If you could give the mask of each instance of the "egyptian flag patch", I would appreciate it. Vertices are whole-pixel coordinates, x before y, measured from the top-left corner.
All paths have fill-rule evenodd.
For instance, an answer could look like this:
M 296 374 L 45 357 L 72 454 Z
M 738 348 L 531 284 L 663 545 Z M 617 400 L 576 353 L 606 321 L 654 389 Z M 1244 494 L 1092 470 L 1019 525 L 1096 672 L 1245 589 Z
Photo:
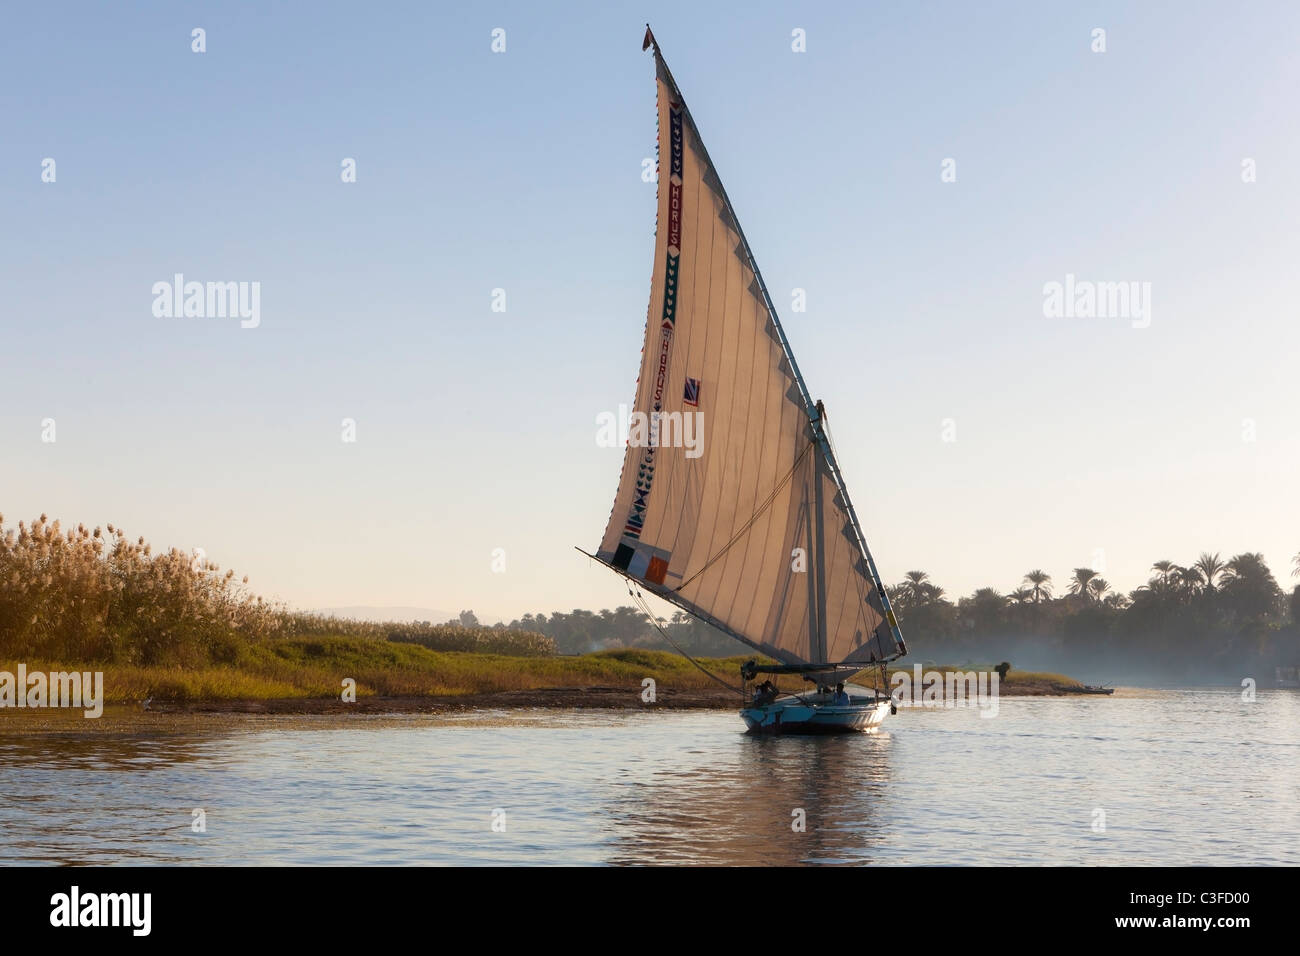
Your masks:
M 699 402 L 700 388 L 700 381 L 692 378 L 686 378 L 685 383 L 683 401 L 685 405 L 694 406 L 698 406 Z
M 618 545 L 612 560 L 611 564 L 631 577 L 656 585 L 663 585 L 667 574 L 671 557 L 669 552 L 637 542 L 629 544 L 626 539 Z

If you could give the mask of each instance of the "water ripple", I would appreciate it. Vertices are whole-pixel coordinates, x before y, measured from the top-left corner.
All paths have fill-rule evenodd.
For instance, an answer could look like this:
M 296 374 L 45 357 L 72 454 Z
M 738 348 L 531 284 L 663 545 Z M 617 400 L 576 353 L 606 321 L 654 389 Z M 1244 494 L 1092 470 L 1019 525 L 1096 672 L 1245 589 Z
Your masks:
M 1300 862 L 1300 816 L 1294 757 L 1300 745 L 1296 692 L 1264 692 L 1249 706 L 1233 691 L 1150 691 L 1108 699 L 1003 700 L 997 719 L 968 710 L 902 710 L 880 737 L 767 739 L 742 736 L 734 713 L 508 712 L 335 725 L 208 730 L 200 717 L 185 732 L 160 736 L 108 732 L 23 735 L 0 723 L 0 863 L 436 864 L 998 864 L 1295 864 Z M 191 829 L 195 808 L 205 810 L 206 833 Z

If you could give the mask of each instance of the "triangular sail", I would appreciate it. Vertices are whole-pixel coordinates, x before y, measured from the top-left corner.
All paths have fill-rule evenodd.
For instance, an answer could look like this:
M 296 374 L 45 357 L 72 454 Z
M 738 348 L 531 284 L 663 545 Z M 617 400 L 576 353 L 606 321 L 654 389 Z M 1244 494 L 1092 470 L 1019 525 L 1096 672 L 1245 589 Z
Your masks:
M 734 213 L 683 100 L 655 44 L 660 144 L 657 227 L 650 306 L 629 442 L 614 507 L 597 556 L 657 594 L 788 665 L 889 660 L 906 652 L 847 496 L 817 408 L 810 401 Z

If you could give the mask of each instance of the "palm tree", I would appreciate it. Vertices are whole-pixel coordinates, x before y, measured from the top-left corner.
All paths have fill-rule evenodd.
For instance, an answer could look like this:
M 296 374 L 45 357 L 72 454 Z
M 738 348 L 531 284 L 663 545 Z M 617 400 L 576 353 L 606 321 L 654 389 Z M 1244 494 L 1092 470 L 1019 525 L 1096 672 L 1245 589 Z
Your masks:
M 1295 568 L 1292 575 L 1294 577 L 1300 577 L 1300 552 L 1298 552 L 1294 558 L 1293 561 Z
M 1271 576 L 1264 557 L 1262 553 L 1243 553 L 1234 556 L 1227 563 L 1225 569 L 1225 579 L 1229 581 L 1236 581 L 1247 580 L 1258 577 Z
M 896 599 L 901 599 L 901 603 L 913 607 L 923 603 L 926 590 L 933 587 L 927 583 L 929 575 L 925 572 L 918 570 L 908 571 L 905 576 L 905 580 L 895 587 Z
M 1032 591 L 1028 588 L 1022 587 L 1012 591 L 1008 595 L 1008 600 L 1018 605 L 1023 605 L 1030 602 L 1033 596 Z
M 1103 604 L 1108 607 L 1117 610 L 1123 610 L 1133 603 L 1130 598 L 1121 593 L 1113 592 L 1106 595 L 1103 600 Z
M 1006 599 L 995 588 L 985 587 L 976 590 L 969 598 L 961 599 L 959 608 L 968 615 L 968 625 L 978 630 L 988 630 L 1001 624 L 1003 612 L 1006 606 Z
M 1080 595 L 1087 601 L 1089 597 L 1089 582 L 1097 576 L 1098 572 L 1088 568 L 1075 568 L 1073 577 L 1068 588 L 1070 593 Z
M 1051 600 L 1051 577 L 1040 569 L 1035 569 L 1024 576 L 1023 582 L 1030 585 L 1030 589 L 1035 605 L 1044 599 Z
M 1280 611 L 1281 591 L 1270 570 L 1262 553 L 1241 553 L 1228 561 L 1224 576 L 1223 595 L 1245 618 L 1261 621 Z
M 1171 576 L 1175 571 L 1177 566 L 1172 562 L 1168 560 L 1156 561 L 1152 566 L 1152 570 L 1159 572 L 1161 584 L 1168 586 Z
M 1094 601 L 1101 602 L 1108 591 L 1112 588 L 1105 579 L 1099 576 L 1092 576 L 1088 582 L 1087 587 Z
M 1173 579 L 1185 589 L 1189 597 L 1195 596 L 1204 582 L 1203 576 L 1197 567 L 1177 567 L 1174 572 Z
M 1226 566 L 1220 559 L 1219 553 L 1211 554 L 1203 551 L 1193 566 L 1199 571 L 1205 581 L 1205 588 L 1208 593 L 1215 590 L 1216 579 L 1224 570 Z M 1300 555 L 1297 555 L 1297 574 L 1300 574 Z

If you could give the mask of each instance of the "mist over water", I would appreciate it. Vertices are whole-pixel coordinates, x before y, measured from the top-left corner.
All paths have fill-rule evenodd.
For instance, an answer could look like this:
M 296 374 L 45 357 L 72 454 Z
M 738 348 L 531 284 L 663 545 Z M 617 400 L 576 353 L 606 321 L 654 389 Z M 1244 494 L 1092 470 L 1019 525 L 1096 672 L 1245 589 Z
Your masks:
M 1300 861 L 1300 691 L 1262 690 L 1251 704 L 1235 689 L 1121 690 L 1112 698 L 1004 698 L 994 720 L 971 709 L 901 709 L 880 736 L 766 739 L 743 736 L 737 714 L 726 712 L 531 711 L 448 717 L 355 718 L 355 727 L 296 719 L 291 727 L 253 717 L 215 724 L 210 717 L 185 718 L 178 732 L 161 735 L 78 730 L 37 735 L 7 716 L 0 721 L 0 863 L 564 864 L 1293 864 Z M 191 832 L 193 809 L 205 809 L 207 833 Z M 505 810 L 505 832 L 493 832 L 493 810 Z M 806 815 L 806 833 L 791 830 L 798 810 Z

